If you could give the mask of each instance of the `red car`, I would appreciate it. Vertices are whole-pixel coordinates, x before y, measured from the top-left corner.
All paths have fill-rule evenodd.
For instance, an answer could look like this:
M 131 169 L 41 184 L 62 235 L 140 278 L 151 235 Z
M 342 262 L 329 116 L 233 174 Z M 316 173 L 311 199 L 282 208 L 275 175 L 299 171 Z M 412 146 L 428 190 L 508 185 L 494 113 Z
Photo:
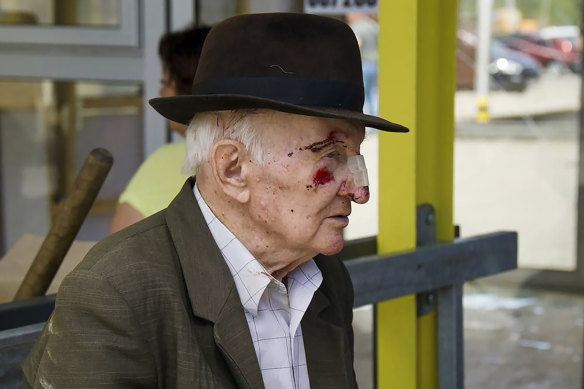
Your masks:
M 579 34 L 576 37 L 568 35 L 563 35 L 559 34 L 559 30 L 551 30 L 552 26 L 534 33 L 517 33 L 498 37 L 504 44 L 513 49 L 528 54 L 537 60 L 542 66 L 549 67 L 556 66 L 567 67 L 575 72 L 579 72 L 581 65 L 581 52 Z M 555 33 L 551 32 L 558 31 Z
M 582 38 L 580 28 L 575 25 L 564 25 L 562 26 L 552 26 L 543 28 L 539 30 L 539 34 L 543 40 L 551 43 L 554 47 L 566 54 L 572 61 L 567 64 L 574 72 L 579 72 L 581 68 L 582 52 Z

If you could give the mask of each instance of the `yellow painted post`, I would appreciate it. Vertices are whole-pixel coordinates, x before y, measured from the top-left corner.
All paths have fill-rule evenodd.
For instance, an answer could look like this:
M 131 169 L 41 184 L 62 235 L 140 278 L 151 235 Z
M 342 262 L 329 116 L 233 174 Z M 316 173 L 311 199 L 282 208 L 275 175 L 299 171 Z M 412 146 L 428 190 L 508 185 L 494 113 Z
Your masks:
M 477 110 L 477 114 L 476 112 L 475 120 L 479 123 L 486 123 L 490 122 L 489 101 L 489 97 L 487 96 L 480 96 L 476 98 Z
M 438 241 L 450 241 L 453 237 L 452 208 L 455 74 L 457 0 L 394 0 L 379 2 L 379 104 L 381 116 L 408 126 L 412 132 L 408 134 L 379 133 L 379 188 L 380 192 L 378 250 L 381 254 L 413 249 L 416 244 L 416 206 L 423 203 L 431 203 L 436 209 L 437 237 Z M 417 318 L 415 295 L 377 304 L 377 382 L 379 388 L 424 389 L 437 388 L 436 312 Z
M 379 133 L 379 217 L 378 250 L 380 254 L 412 249 L 416 244 L 415 223 L 415 163 L 416 155 L 415 145 L 417 96 L 416 87 L 416 73 L 417 53 L 415 43 L 417 39 L 417 0 L 379 1 L 379 81 L 379 112 L 381 116 L 408 126 L 412 130 L 410 134 Z M 376 310 L 377 332 L 377 383 L 379 389 L 388 388 L 416 389 L 416 313 L 415 298 L 410 296 L 377 304 Z

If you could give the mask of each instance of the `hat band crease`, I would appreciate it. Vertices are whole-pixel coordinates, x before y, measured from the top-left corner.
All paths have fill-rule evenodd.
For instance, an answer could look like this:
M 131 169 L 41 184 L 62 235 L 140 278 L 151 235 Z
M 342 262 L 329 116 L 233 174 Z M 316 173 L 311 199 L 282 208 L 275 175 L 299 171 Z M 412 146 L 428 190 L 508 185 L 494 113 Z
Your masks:
M 244 95 L 274 100 L 295 105 L 328 107 L 362 112 L 364 97 L 363 86 L 341 81 L 316 79 L 271 77 L 235 77 L 202 81 L 193 85 L 193 95 Z

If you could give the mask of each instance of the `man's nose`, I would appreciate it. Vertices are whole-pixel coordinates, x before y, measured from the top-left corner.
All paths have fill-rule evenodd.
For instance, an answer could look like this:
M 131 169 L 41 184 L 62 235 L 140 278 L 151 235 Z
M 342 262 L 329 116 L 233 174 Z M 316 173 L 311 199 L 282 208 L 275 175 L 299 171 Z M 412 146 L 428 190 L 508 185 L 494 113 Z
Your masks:
M 363 204 L 369 201 L 370 194 L 369 193 L 369 186 L 357 186 L 354 181 L 353 176 L 350 172 L 346 178 L 341 185 L 339 191 L 339 195 L 344 196 L 348 196 L 353 201 L 359 204 Z
M 369 200 L 368 176 L 364 157 L 357 153 L 356 155 L 350 156 L 347 161 L 347 175 L 340 189 L 342 195 L 345 195 L 350 197 L 352 201 L 360 204 L 365 203 Z

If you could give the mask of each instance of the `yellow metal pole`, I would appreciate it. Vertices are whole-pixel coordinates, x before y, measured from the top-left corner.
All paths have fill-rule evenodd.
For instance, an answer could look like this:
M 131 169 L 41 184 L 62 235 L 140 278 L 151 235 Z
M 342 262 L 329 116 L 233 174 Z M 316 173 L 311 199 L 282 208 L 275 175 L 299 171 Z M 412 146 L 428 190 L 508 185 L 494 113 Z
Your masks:
M 416 243 L 415 224 L 415 183 L 415 169 L 416 151 L 415 136 L 417 125 L 417 82 L 416 66 L 418 62 L 416 49 L 418 29 L 417 16 L 418 0 L 398 0 L 396 1 L 381 1 L 379 5 L 379 109 L 380 115 L 405 125 L 411 129 L 411 134 L 379 133 L 379 217 L 378 250 L 380 254 L 395 252 L 414 248 Z M 376 307 L 377 341 L 377 379 L 378 389 L 389 388 L 412 389 L 416 388 L 416 310 L 415 299 L 412 295 L 380 303 Z
M 452 207 L 456 30 L 457 0 L 394 0 L 379 2 L 379 85 L 380 115 L 408 126 L 411 130 L 410 135 L 379 133 L 379 179 L 380 187 L 378 253 L 388 253 L 412 249 L 416 246 L 416 230 L 415 219 L 416 205 L 430 202 L 436 209 L 437 237 L 438 241 L 448 241 L 453 239 Z M 417 318 L 415 296 L 407 296 L 377 304 L 377 380 L 379 388 L 437 388 L 436 312 Z

